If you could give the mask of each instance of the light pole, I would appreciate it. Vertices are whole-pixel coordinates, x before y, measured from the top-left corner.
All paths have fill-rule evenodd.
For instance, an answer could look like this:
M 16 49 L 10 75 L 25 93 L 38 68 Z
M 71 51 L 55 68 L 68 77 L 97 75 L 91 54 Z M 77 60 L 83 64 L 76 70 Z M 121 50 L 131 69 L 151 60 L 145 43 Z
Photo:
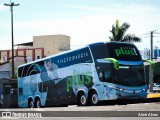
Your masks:
M 150 58 L 153 62 L 153 35 L 154 31 L 151 31 L 151 51 Z
M 13 27 L 13 7 L 15 6 L 19 6 L 19 4 L 15 4 L 14 2 L 10 2 L 10 4 L 5 4 L 7 3 L 3 4 L 6 6 L 10 6 L 11 14 L 11 32 L 12 46 L 12 79 L 14 76 L 14 72 L 15 74 L 14 69 L 14 40 Z
M 150 64 L 149 69 L 149 83 L 150 87 L 149 92 L 153 92 L 153 70 Z M 150 42 L 151 46 L 150 50 L 151 48 L 150 53 L 150 60 L 153 61 L 153 34 L 156 30 L 152 31 L 151 31 L 150 35 L 151 33 L 151 44 Z

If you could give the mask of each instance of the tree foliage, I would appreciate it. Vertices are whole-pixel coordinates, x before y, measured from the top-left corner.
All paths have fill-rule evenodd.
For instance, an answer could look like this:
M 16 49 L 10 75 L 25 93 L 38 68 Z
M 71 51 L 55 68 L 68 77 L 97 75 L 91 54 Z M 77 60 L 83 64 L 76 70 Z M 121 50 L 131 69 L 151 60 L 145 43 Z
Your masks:
M 141 38 L 138 37 L 133 34 L 126 34 L 126 33 L 130 26 L 130 24 L 126 23 L 126 22 L 121 25 L 119 24 L 119 20 L 116 20 L 116 21 L 115 25 L 112 25 L 112 30 L 110 30 L 110 31 L 112 35 L 113 36 L 109 37 L 110 41 L 114 41 L 125 42 L 141 42 Z

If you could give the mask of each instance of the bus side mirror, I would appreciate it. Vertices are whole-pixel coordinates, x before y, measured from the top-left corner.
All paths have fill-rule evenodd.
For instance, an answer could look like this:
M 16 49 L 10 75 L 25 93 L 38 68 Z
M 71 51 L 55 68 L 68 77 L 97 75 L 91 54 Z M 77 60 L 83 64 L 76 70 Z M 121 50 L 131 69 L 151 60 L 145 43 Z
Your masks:
M 119 70 L 119 65 L 118 60 L 117 60 L 114 58 L 105 58 L 103 59 L 97 59 L 97 62 L 102 63 L 113 63 L 114 64 L 114 68 L 117 70 Z
M 119 70 L 119 65 L 118 61 L 114 58 L 105 58 L 105 60 L 112 62 L 114 64 L 114 68 L 117 70 Z

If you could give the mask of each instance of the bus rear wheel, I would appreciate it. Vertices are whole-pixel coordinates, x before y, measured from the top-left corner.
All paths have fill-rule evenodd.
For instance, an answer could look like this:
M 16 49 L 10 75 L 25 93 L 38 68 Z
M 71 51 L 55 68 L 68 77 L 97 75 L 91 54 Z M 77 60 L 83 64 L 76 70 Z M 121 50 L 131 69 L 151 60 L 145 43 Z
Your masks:
M 34 108 L 34 104 L 33 100 L 29 100 L 28 104 L 28 108 Z
M 87 104 L 87 99 L 86 95 L 82 92 L 78 95 L 78 101 L 77 99 L 78 103 L 78 106 L 86 106 Z
M 90 103 L 90 105 L 95 106 L 99 104 L 99 101 L 97 93 L 94 91 L 95 92 L 91 92 L 89 99 Z
M 41 108 L 41 103 L 40 99 L 37 99 L 35 102 L 35 108 Z

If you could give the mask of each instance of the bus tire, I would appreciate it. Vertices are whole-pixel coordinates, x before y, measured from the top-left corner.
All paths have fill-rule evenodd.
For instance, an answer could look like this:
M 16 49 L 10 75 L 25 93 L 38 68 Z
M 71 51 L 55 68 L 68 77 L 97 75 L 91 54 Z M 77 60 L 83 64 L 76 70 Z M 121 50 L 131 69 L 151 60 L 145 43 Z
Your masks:
M 59 106 L 61 107 L 68 107 L 68 104 L 63 104 L 61 105 Z
M 35 108 L 41 108 L 41 102 L 39 98 L 35 101 Z
M 78 95 L 77 102 L 78 102 L 78 106 L 86 106 L 87 104 L 87 99 L 86 95 L 82 92 L 81 91 Z
M 99 104 L 99 101 L 97 93 L 94 91 L 92 92 L 91 93 L 89 97 L 89 99 L 90 105 L 95 106 Z
M 4 108 L 3 107 L 3 103 L 1 101 L 0 103 L 0 109 Z
M 34 108 L 34 104 L 33 100 L 29 100 L 28 104 L 28 108 Z

